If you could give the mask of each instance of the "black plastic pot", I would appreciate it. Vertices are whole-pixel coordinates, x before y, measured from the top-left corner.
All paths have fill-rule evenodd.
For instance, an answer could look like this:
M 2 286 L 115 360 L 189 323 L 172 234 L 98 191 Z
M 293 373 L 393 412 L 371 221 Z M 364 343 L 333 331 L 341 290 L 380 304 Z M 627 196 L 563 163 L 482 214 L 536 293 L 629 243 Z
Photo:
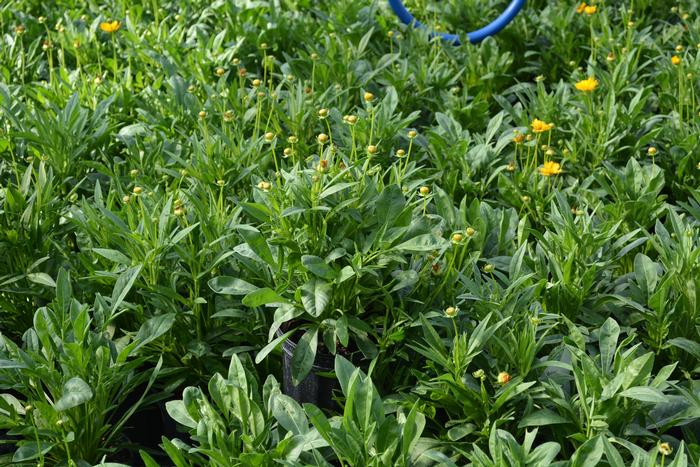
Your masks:
M 291 397 L 299 403 L 312 403 L 318 407 L 330 410 L 337 409 L 337 405 L 333 399 L 333 391 L 339 388 L 337 380 L 334 376 L 327 376 L 321 374 L 334 371 L 335 358 L 323 348 L 319 348 L 311 370 L 305 379 L 295 386 L 292 380 L 292 356 L 297 344 L 290 338 L 283 343 L 283 393 Z M 280 329 L 278 335 L 283 334 Z

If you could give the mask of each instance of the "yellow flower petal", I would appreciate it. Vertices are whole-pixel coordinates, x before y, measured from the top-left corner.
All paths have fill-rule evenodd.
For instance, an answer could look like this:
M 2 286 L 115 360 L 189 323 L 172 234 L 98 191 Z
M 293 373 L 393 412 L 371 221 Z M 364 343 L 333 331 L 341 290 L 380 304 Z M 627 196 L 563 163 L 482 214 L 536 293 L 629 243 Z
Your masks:
M 100 23 L 100 29 L 105 32 L 109 33 L 113 33 L 119 30 L 121 26 L 121 25 L 120 21 L 112 21 L 104 22 Z

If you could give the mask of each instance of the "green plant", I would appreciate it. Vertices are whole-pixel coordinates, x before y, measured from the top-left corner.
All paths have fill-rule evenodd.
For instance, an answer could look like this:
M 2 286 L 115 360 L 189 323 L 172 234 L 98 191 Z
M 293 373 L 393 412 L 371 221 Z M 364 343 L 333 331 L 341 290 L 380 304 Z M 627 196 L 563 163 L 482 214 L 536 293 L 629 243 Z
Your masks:
M 69 275 L 65 270 L 60 270 L 56 283 L 56 297 L 52 303 L 37 310 L 34 316 L 34 326 L 25 333 L 23 348 L 3 337 L 0 348 L 0 388 L 6 391 L 0 399 L 0 428 L 8 430 L 8 434 L 19 437 L 11 462 L 23 463 L 32 460 L 42 463 L 77 465 L 87 462 L 94 463 L 117 452 L 124 439 L 121 434 L 130 417 L 143 405 L 155 399 L 147 394 L 161 371 L 161 360 L 150 370 L 144 370 L 145 358 L 138 356 L 139 349 L 168 330 L 168 322 L 161 319 L 146 322 L 135 336 L 124 335 L 112 326 L 112 317 L 118 313 L 130 286 L 126 280 L 119 281 L 110 301 L 99 296 L 92 308 L 73 299 Z M 127 407 L 122 406 L 130 393 L 138 389 L 142 392 L 136 402 Z
M 208 383 L 209 399 L 198 387 L 189 387 L 184 390 L 182 400 L 168 401 L 167 408 L 169 415 L 188 429 L 193 445 L 189 445 L 184 441 L 163 439 L 163 448 L 177 467 L 203 464 L 220 466 L 271 465 L 281 462 L 295 463 L 304 451 L 318 445 L 318 437 L 307 428 L 308 423 L 304 420 L 299 424 L 299 409 L 292 400 L 281 394 L 279 386 L 274 377 L 269 376 L 260 391 L 254 376 L 245 369 L 240 359 L 234 353 L 226 379 L 217 372 Z M 285 430 L 278 429 L 274 423 L 275 417 L 279 420 L 279 424 L 287 430 L 294 429 L 295 433 L 285 437 Z M 148 455 L 142 453 L 143 459 L 149 459 Z

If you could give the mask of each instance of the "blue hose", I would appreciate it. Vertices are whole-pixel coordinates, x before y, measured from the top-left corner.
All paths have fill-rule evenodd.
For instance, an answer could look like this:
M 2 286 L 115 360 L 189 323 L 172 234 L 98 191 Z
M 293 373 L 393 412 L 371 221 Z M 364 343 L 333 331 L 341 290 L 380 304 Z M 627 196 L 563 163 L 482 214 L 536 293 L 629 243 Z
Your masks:
M 475 31 L 467 33 L 467 37 L 470 43 L 479 43 L 486 38 L 499 32 L 509 24 L 519 12 L 525 4 L 527 0 L 512 0 L 510 4 L 502 14 L 491 23 L 484 27 Z M 389 4 L 401 21 L 405 24 L 420 28 L 425 28 L 425 26 L 413 17 L 413 15 L 406 9 L 401 0 L 389 0 Z M 438 36 L 444 40 L 459 46 L 461 42 L 459 35 L 446 33 L 431 33 L 431 37 Z

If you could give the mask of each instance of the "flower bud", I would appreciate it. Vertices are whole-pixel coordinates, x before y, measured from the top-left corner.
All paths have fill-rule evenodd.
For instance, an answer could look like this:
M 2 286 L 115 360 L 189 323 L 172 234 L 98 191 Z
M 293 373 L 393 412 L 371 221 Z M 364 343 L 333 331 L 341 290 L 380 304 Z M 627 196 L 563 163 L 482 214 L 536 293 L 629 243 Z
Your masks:
M 459 309 L 457 307 L 451 306 L 447 308 L 446 308 L 444 313 L 448 318 L 452 318 L 456 317 L 459 311 Z

